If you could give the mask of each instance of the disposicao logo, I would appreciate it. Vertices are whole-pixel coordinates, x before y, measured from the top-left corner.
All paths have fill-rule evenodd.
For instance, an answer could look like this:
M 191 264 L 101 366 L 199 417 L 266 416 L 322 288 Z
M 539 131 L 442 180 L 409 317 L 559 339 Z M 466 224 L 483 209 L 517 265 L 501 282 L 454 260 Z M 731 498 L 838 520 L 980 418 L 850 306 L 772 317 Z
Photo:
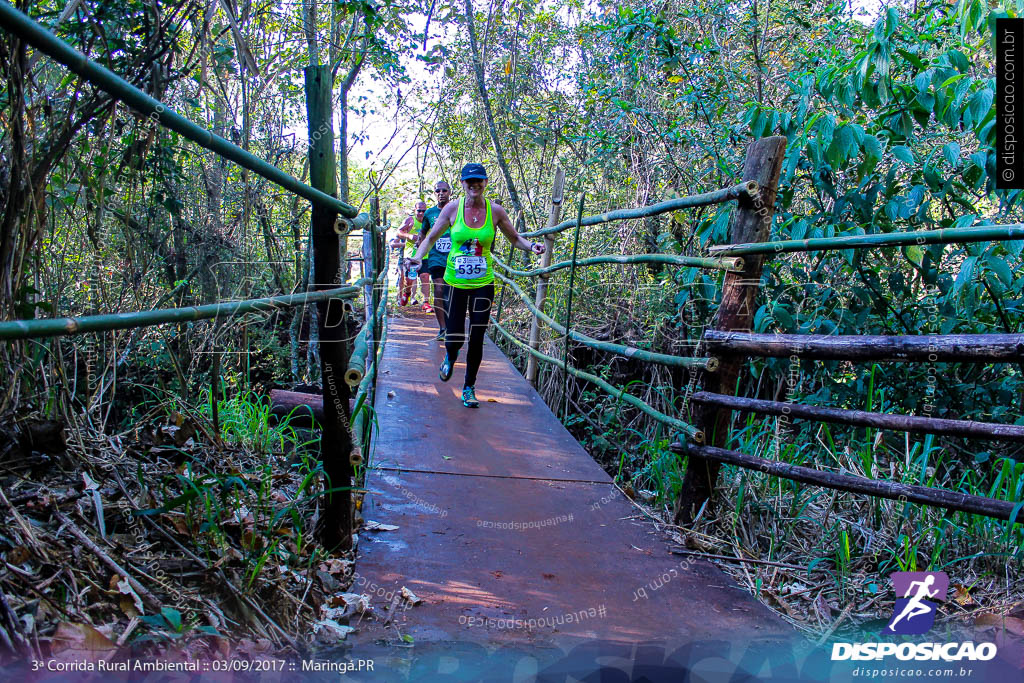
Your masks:
M 890 574 L 897 596 L 892 617 L 881 633 L 885 635 L 922 635 L 934 626 L 937 603 L 947 599 L 949 582 L 948 575 L 943 572 L 895 572 Z M 970 641 L 938 643 L 886 642 L 834 643 L 831 655 L 832 660 L 880 660 L 893 655 L 899 660 L 934 661 L 985 661 L 993 659 L 998 651 L 994 643 L 976 644 Z

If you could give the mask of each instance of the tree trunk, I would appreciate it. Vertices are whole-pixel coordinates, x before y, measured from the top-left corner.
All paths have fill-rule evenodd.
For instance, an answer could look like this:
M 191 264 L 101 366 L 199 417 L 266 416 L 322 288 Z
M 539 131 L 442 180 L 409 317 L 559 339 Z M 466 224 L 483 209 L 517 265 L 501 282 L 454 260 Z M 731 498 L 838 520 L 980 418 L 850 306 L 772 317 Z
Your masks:
M 739 196 L 740 204 L 731 217 L 729 229 L 730 242 L 761 242 L 767 239 L 771 227 L 777 185 L 787 139 L 781 136 L 760 139 L 751 143 L 747 149 L 742 180 L 758 182 L 759 192 L 753 197 Z M 711 327 L 717 330 L 750 330 L 755 311 L 764 256 L 754 255 L 744 260 L 743 272 L 726 271 L 721 301 Z M 682 526 L 693 522 L 698 511 L 713 494 L 720 466 L 718 461 L 692 458 L 688 463 L 674 513 L 675 523 Z M 703 406 L 695 412 L 697 425 L 703 432 L 709 445 L 722 447 L 726 445 L 731 410 Z M 706 390 L 713 393 L 734 393 L 739 371 L 745 361 L 740 357 L 731 357 L 714 372 L 704 375 Z
M 349 390 L 342 378 L 350 352 L 348 341 L 349 317 L 341 300 L 332 299 L 318 304 L 321 366 L 324 417 L 320 443 L 320 455 L 325 477 L 325 507 L 319 530 L 320 541 L 329 549 L 350 549 L 352 542 L 351 480 L 352 470 L 350 459 L 353 445 L 350 429 Z M 310 179 L 312 186 L 332 196 L 337 194 L 337 168 L 335 163 L 332 100 L 331 66 L 311 66 L 304 69 L 309 139 Z M 338 285 L 341 267 L 341 241 L 336 229 L 337 212 L 314 204 L 311 222 L 314 268 L 318 289 L 328 289 Z

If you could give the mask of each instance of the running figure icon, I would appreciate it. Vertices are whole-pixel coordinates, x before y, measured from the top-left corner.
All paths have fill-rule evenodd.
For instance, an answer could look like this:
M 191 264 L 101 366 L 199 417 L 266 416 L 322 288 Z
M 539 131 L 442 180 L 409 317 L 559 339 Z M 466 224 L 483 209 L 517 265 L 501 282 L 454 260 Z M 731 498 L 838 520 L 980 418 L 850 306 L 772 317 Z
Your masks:
M 921 602 L 926 598 L 933 598 L 938 594 L 939 590 L 928 590 L 934 583 L 934 576 L 929 575 L 922 581 L 915 581 L 910 583 L 908 592 L 917 588 L 916 594 L 910 598 L 902 612 L 891 621 L 888 626 L 889 630 L 894 630 L 895 625 L 905 618 L 909 620 L 921 615 L 930 613 L 933 608 Z
M 949 582 L 948 576 L 943 572 L 895 572 L 889 576 L 895 585 L 897 597 L 894 605 L 893 616 L 883 633 L 908 635 L 925 633 L 933 626 L 938 602 L 946 601 Z

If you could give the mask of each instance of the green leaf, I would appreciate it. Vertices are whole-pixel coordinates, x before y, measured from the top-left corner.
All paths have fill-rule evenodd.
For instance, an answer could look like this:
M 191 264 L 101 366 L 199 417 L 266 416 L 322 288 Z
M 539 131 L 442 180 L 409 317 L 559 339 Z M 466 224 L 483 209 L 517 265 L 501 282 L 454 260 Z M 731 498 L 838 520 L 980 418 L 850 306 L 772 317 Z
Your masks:
M 904 248 L 904 253 L 908 260 L 920 267 L 923 261 L 925 253 L 924 249 L 918 245 L 911 245 Z
M 978 256 L 967 256 L 964 260 L 959 273 L 953 283 L 951 293 L 955 295 L 961 288 L 971 280 Z
M 882 158 L 882 147 L 877 137 L 873 135 L 865 135 L 862 144 L 865 160 L 872 160 L 877 161 Z
M 792 317 L 783 303 L 776 302 L 772 309 L 772 314 L 779 326 L 785 330 L 790 330 L 794 327 L 794 322 Z
M 942 152 L 945 159 L 953 169 L 956 169 L 959 165 L 960 145 L 954 142 L 950 142 L 944 146 Z
M 892 152 L 897 159 L 909 165 L 914 165 L 914 158 L 910 149 L 902 145 L 892 147 Z
M 993 91 L 987 88 L 977 92 L 970 100 L 967 107 L 967 113 L 969 114 L 970 122 L 968 122 L 968 116 L 965 116 L 965 125 L 970 128 L 974 128 L 985 119 L 992 109 L 993 103 Z
M 985 260 L 986 265 L 999 279 L 1003 284 L 1009 287 L 1013 284 L 1014 278 L 1012 270 L 1003 257 L 998 256 L 990 251 Z
M 162 615 L 175 631 L 180 631 L 182 627 L 181 615 L 179 611 L 170 607 L 164 607 L 161 612 Z

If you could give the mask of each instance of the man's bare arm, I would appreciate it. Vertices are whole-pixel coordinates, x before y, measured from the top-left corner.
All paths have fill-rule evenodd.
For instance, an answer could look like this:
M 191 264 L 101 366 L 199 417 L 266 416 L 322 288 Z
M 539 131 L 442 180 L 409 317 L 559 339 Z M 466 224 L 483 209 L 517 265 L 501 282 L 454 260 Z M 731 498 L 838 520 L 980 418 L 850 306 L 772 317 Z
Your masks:
M 457 209 L 457 203 L 449 203 L 442 210 L 438 217 L 436 222 L 422 240 L 412 260 L 418 263 L 427 255 L 436 241 L 444 232 L 450 228 L 453 223 Z

